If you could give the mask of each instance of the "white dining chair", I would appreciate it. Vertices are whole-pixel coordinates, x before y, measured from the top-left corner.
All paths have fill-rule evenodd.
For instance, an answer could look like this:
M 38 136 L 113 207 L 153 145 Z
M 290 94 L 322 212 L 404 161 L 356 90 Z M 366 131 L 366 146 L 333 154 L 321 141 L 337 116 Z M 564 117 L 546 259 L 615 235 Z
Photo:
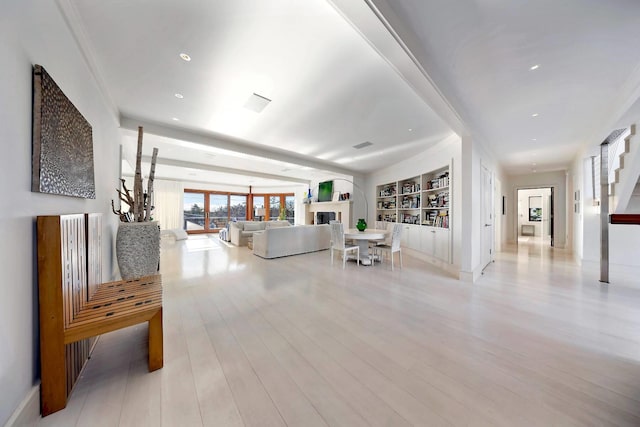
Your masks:
M 391 238 L 390 244 L 382 243 L 384 244 L 379 244 L 373 248 L 376 254 L 380 251 L 380 259 L 382 264 L 383 254 L 385 252 L 389 253 L 391 259 L 391 263 L 392 271 L 394 270 L 394 258 L 393 254 L 397 252 L 399 254 L 400 268 L 402 268 L 402 258 L 400 242 L 401 243 L 402 223 L 397 223 L 393 225 L 391 233 Z
M 330 251 L 331 261 L 331 265 L 333 265 L 334 255 L 334 250 L 342 252 L 343 262 L 343 269 L 345 268 L 346 262 L 346 255 L 348 252 L 355 251 L 356 255 L 357 264 L 359 265 L 360 254 L 359 253 L 359 246 L 346 246 L 345 242 L 344 231 L 344 227 L 342 223 L 330 223 L 331 231 L 331 242 Z

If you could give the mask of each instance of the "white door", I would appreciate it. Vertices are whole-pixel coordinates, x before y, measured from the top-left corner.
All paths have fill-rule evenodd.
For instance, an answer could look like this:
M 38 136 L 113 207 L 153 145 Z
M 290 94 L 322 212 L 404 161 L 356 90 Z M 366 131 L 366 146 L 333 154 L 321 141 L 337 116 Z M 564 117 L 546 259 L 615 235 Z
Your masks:
M 482 166 L 482 205 L 481 209 L 482 225 L 482 245 L 481 260 L 483 268 L 492 261 L 493 238 L 494 234 L 493 219 L 493 189 L 491 172 L 486 167 Z

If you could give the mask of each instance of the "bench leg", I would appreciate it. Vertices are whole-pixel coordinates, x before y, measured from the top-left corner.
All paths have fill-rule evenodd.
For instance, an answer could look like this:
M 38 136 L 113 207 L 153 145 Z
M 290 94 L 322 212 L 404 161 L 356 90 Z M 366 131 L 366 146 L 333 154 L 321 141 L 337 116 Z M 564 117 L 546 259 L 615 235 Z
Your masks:
M 161 307 L 156 314 L 149 320 L 148 333 L 149 338 L 148 353 L 148 367 L 150 372 L 154 371 L 163 367 L 163 332 L 162 309 Z
M 41 408 L 42 416 L 46 416 L 65 408 L 67 400 L 67 382 L 65 352 L 65 347 L 62 336 L 58 337 L 43 337 L 41 340 Z

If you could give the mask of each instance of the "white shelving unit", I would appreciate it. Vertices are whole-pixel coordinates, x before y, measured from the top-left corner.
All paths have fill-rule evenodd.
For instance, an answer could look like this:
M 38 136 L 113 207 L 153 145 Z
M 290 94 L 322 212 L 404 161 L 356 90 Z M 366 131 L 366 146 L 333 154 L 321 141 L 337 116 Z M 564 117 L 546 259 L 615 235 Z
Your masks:
M 381 184 L 376 187 L 376 220 L 385 221 L 404 223 L 401 246 L 424 253 L 447 263 L 451 262 L 451 219 L 452 205 L 450 174 L 450 165 L 416 176 L 388 183 Z

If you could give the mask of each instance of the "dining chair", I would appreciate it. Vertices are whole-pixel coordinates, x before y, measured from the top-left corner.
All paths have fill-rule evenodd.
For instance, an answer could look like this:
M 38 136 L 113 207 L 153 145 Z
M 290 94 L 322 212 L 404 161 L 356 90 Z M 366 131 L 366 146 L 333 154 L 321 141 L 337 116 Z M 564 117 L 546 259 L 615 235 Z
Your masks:
M 347 252 L 354 251 L 356 252 L 356 256 L 357 264 L 359 265 L 360 254 L 359 253 L 359 246 L 346 246 L 345 242 L 344 231 L 344 227 L 342 223 L 330 223 L 331 231 L 331 242 L 330 251 L 331 261 L 331 265 L 333 265 L 334 255 L 334 250 L 342 252 L 343 260 L 343 269 L 345 268 L 346 262 L 346 256 Z
M 380 259 L 382 264 L 383 252 L 388 252 L 391 258 L 391 262 L 392 272 L 394 269 L 394 253 L 399 253 L 400 268 L 402 268 L 402 258 L 400 242 L 401 243 L 402 223 L 394 223 L 391 233 L 390 244 L 383 243 L 378 245 L 374 247 L 374 253 L 380 252 Z

